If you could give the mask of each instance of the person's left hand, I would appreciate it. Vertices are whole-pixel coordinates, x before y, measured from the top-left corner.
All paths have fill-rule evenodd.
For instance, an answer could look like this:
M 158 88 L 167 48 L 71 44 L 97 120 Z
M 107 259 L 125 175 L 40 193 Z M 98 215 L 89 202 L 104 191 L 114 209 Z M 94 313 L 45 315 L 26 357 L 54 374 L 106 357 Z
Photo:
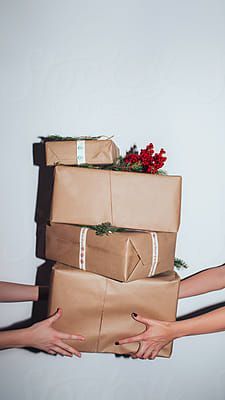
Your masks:
M 152 319 L 148 319 L 134 313 L 131 313 L 132 317 L 137 321 L 142 323 L 146 325 L 146 331 L 138 335 L 131 337 L 122 339 L 114 344 L 122 344 L 136 342 L 140 342 L 139 350 L 135 353 L 130 354 L 132 358 L 151 359 L 155 359 L 161 349 L 167 344 L 172 341 L 176 337 L 175 332 L 175 326 L 176 322 L 172 322 L 160 321 Z

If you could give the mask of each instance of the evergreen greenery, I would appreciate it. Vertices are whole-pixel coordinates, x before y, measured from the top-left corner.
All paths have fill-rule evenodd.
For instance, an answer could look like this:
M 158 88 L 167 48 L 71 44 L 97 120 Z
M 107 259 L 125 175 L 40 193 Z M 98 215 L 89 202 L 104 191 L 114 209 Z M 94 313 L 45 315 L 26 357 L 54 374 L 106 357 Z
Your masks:
M 188 267 L 187 263 L 183 260 L 179 258 L 175 257 L 174 263 L 174 267 L 178 269 L 184 268 L 188 268 Z
M 45 137 L 44 136 L 40 136 L 37 138 L 40 138 L 45 144 L 45 142 L 54 141 L 70 141 L 87 140 L 95 140 L 99 139 L 103 137 L 102 135 L 98 136 L 78 136 L 73 137 L 69 136 L 54 135 L 50 135 Z

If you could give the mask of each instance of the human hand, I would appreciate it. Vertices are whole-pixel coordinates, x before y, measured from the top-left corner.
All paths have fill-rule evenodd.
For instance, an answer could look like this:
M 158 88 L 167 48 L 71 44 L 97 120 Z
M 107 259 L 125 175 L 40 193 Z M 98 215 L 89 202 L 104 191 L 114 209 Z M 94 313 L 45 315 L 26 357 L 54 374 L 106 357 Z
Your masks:
M 150 359 L 155 359 L 161 349 L 167 344 L 172 341 L 176 337 L 175 332 L 175 323 L 173 322 L 160 321 L 152 319 L 148 319 L 136 314 L 137 313 L 131 313 L 132 317 L 137 321 L 142 323 L 146 325 L 146 329 L 145 332 L 135 336 L 119 340 L 116 344 L 122 344 L 136 342 L 140 342 L 139 350 L 135 353 L 130 354 L 133 358 Z
M 72 347 L 65 343 L 64 343 L 63 339 L 77 340 L 82 341 L 86 339 L 81 335 L 74 335 L 61 332 L 53 328 L 52 324 L 59 319 L 62 315 L 62 310 L 59 308 L 52 316 L 48 318 L 43 321 L 36 323 L 30 327 L 26 329 L 25 336 L 26 346 L 37 348 L 46 352 L 53 355 L 58 354 L 65 356 L 71 357 L 74 355 L 81 358 L 81 353 Z

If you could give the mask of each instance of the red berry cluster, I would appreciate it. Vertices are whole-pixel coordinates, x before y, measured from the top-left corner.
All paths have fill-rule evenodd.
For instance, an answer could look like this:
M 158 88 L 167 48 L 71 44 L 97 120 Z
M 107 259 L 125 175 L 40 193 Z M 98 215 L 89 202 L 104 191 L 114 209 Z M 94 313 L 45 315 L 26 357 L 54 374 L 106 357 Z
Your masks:
M 167 159 L 164 155 L 166 153 L 164 149 L 161 149 L 159 153 L 155 153 L 154 147 L 155 146 L 151 143 L 146 146 L 146 148 L 141 150 L 140 154 L 136 151 L 127 153 L 124 159 L 125 164 L 132 170 L 135 168 L 140 170 L 143 172 L 154 174 L 161 168 L 162 168 L 164 164 Z

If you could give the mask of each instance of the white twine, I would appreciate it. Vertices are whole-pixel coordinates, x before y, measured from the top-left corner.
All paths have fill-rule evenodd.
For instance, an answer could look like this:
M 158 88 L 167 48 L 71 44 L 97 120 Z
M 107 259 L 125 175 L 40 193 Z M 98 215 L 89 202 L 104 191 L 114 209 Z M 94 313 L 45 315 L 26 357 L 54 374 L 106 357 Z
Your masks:
M 82 227 L 80 231 L 80 241 L 79 258 L 79 268 L 83 270 L 86 270 L 86 244 L 87 232 L 89 228 L 85 227 Z
M 149 276 L 151 276 L 155 274 L 156 269 L 158 262 L 158 242 L 157 233 L 155 232 L 150 232 L 152 241 L 152 265 L 149 274 Z

